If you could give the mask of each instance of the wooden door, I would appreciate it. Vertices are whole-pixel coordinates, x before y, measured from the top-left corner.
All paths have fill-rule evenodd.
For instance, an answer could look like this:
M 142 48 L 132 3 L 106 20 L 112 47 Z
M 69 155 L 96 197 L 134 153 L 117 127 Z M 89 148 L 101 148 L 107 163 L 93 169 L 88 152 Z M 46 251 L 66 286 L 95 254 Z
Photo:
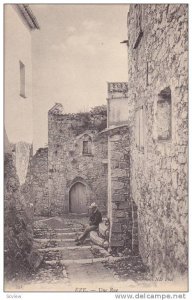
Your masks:
M 69 202 L 70 212 L 75 213 L 87 213 L 88 209 L 87 208 L 86 189 L 85 185 L 79 182 L 76 182 L 72 187 L 69 194 Z

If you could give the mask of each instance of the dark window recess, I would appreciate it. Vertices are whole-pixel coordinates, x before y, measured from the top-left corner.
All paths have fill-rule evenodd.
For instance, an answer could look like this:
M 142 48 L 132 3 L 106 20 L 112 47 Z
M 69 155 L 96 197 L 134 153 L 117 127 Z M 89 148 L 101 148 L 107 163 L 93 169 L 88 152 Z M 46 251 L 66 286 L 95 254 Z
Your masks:
M 104 164 L 103 167 L 103 173 L 106 174 L 108 173 L 108 164 Z
M 87 137 L 86 140 L 83 141 L 83 152 L 82 150 L 83 155 L 92 155 L 92 141 L 90 137 Z
M 83 141 L 83 154 L 89 154 L 89 142 L 87 141 Z
M 172 125 L 171 127 L 172 119 L 171 99 L 171 91 L 169 87 L 167 87 L 159 93 L 158 97 L 157 106 L 157 128 L 158 140 L 162 141 L 165 140 L 170 140 L 172 135 Z
M 25 65 L 20 61 L 19 60 L 20 74 L 20 96 L 24 98 L 26 98 L 26 93 L 25 86 L 26 82 L 25 77 L 26 73 L 25 75 Z

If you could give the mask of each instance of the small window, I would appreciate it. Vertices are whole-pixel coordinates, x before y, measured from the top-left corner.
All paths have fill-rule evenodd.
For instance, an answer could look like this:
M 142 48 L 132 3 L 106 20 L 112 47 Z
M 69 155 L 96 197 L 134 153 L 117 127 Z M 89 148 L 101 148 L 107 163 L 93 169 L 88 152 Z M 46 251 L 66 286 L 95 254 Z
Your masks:
M 172 120 L 171 114 L 172 116 L 171 109 L 171 91 L 169 87 L 160 92 L 158 96 L 157 107 L 157 131 L 158 137 L 157 135 L 158 140 L 167 140 L 171 139 L 172 134 L 171 123 L 171 118 Z
M 83 141 L 83 154 L 89 154 L 89 148 L 88 141 Z
M 144 151 L 144 124 L 143 111 L 143 107 L 141 107 L 136 110 L 136 146 L 140 151 Z
M 21 61 L 19 62 L 20 66 L 20 96 L 24 98 L 26 98 L 25 83 L 25 66 Z
M 85 135 L 83 141 L 83 149 L 82 151 L 83 155 L 91 155 L 92 153 L 92 140 L 90 136 L 89 135 Z
M 104 175 L 108 174 L 108 164 L 104 163 L 106 164 L 103 164 L 103 173 Z

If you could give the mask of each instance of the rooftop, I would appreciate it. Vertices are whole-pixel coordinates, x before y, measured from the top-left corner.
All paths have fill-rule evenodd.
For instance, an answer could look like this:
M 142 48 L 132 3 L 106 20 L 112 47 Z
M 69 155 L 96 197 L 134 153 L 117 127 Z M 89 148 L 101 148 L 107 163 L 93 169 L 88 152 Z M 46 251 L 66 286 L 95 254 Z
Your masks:
M 31 30 L 40 29 L 40 27 L 36 18 L 29 5 L 27 4 L 16 4 L 17 11 L 18 11 L 21 16 L 27 24 L 28 26 Z

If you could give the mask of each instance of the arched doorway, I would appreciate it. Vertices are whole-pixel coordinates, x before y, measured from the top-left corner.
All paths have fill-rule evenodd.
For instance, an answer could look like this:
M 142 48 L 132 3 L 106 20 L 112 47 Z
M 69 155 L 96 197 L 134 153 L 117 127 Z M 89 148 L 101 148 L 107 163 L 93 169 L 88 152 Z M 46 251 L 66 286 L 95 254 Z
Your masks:
M 69 211 L 72 213 L 79 213 L 79 214 L 83 213 L 87 213 L 88 210 L 87 205 L 87 199 L 86 186 L 80 182 L 76 182 L 71 188 L 69 192 Z

